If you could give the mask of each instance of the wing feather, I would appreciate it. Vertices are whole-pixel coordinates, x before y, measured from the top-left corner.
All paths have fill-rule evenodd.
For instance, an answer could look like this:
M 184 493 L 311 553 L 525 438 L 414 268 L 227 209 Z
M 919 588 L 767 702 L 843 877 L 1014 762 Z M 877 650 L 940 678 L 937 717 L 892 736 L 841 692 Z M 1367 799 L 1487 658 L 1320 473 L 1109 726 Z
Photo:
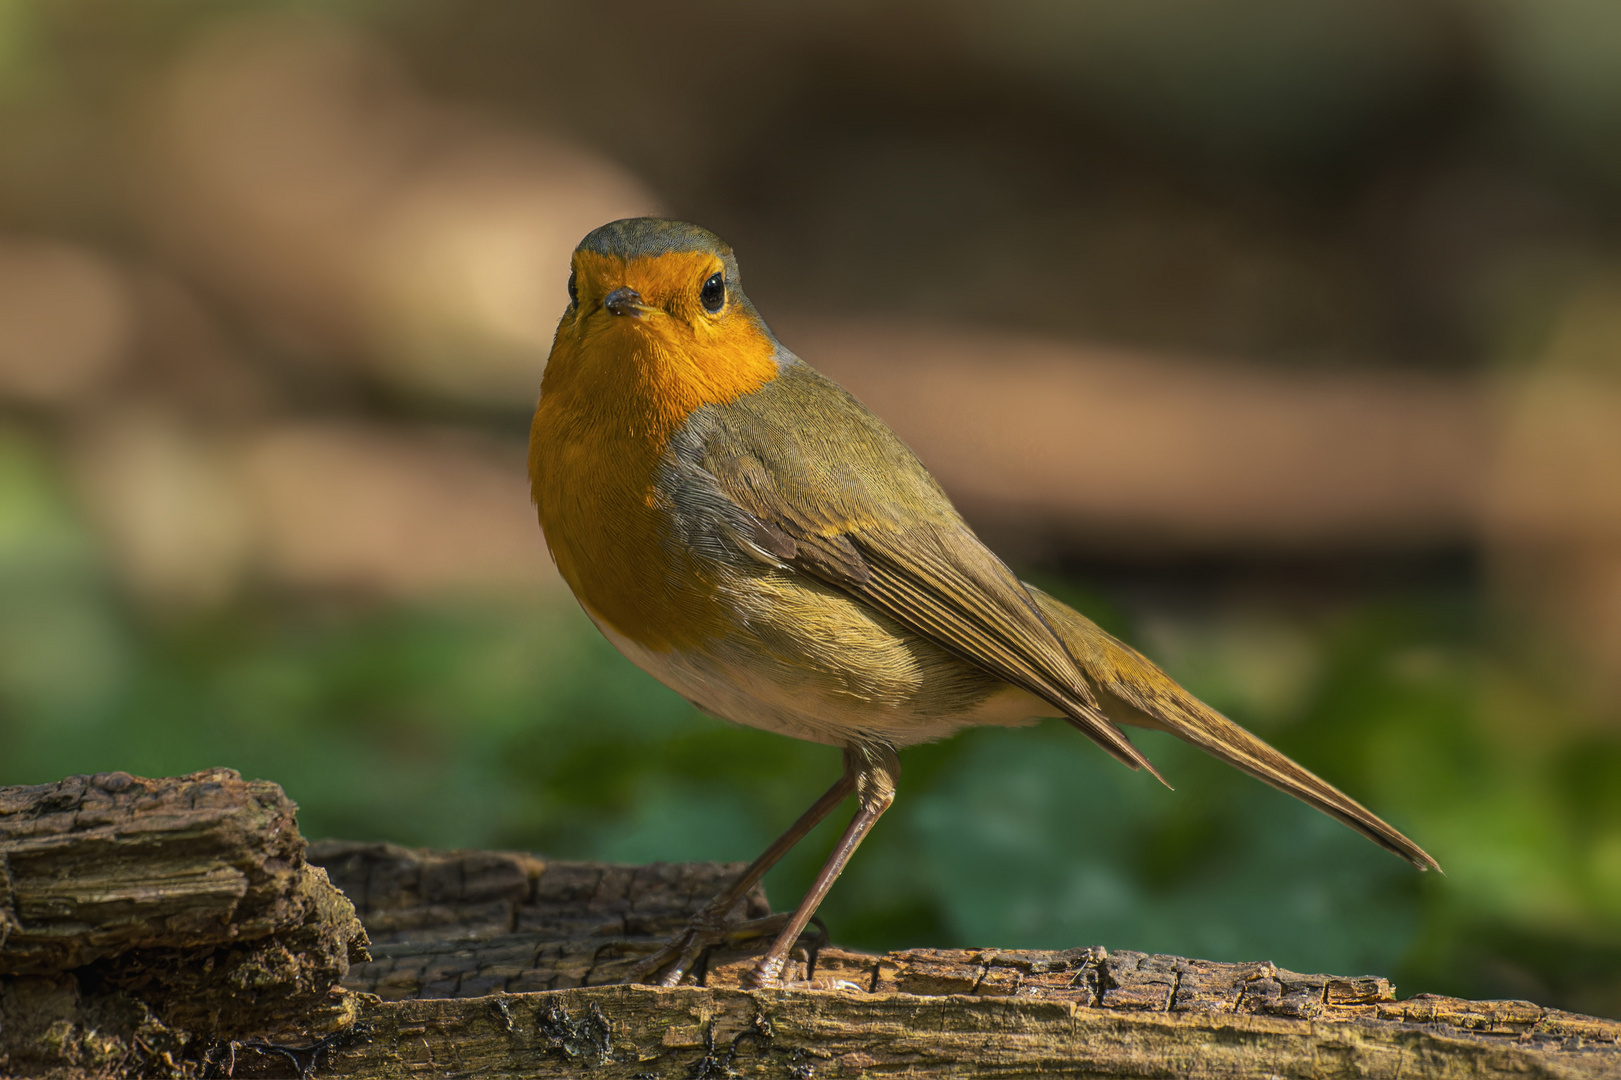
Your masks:
M 976 537 L 918 462 L 891 433 L 844 392 L 799 363 L 792 365 L 771 385 L 732 403 L 695 414 L 679 452 L 732 502 L 734 513 L 744 517 L 732 531 L 751 537 L 756 549 L 873 607 L 959 657 L 1051 703 L 1069 721 L 1124 764 L 1160 775 L 1102 709 L 1076 662 L 1016 576 Z M 811 438 L 836 440 L 837 454 L 826 445 L 804 445 Z M 821 411 L 820 424 L 803 422 L 806 410 Z

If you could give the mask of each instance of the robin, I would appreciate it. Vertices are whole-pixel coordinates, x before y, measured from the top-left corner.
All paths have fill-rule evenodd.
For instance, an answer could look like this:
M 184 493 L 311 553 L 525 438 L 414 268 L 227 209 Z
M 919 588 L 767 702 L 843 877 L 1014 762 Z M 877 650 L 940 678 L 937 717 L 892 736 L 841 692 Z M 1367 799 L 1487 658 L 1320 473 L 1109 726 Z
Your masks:
M 923 465 L 878 418 L 780 344 L 744 293 L 733 249 L 702 227 L 670 220 L 632 217 L 589 232 L 572 255 L 568 308 L 559 322 L 531 431 L 529 467 L 538 518 L 559 571 L 596 627 L 629 659 L 712 716 L 843 749 L 840 779 L 674 940 L 635 968 L 630 979 L 676 985 L 706 948 L 736 931 L 726 918 L 772 865 L 851 794 L 858 809 L 804 898 L 750 974 L 751 986 L 780 985 L 790 950 L 862 839 L 896 797 L 899 748 L 940 739 L 973 725 L 1015 726 L 1059 715 L 1120 762 L 1160 777 L 1120 725 L 1164 730 L 1313 806 L 1423 869 L 1440 867 L 1426 852 L 1366 808 L 1196 699 L 1146 658 L 1046 592 L 1021 581 L 976 536 Z

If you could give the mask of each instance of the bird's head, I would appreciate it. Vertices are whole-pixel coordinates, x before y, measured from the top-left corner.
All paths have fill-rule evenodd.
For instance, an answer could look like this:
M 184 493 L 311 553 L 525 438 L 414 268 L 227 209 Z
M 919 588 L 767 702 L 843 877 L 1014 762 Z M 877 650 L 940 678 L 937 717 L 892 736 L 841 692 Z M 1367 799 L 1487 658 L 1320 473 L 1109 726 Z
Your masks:
M 700 226 L 659 218 L 630 218 L 609 223 L 589 232 L 573 253 L 569 286 L 570 304 L 559 323 L 542 395 L 574 387 L 594 396 L 610 394 L 629 406 L 622 394 L 641 399 L 640 406 L 682 418 L 700 405 L 728 401 L 769 381 L 779 370 L 777 343 L 741 289 L 737 262 L 730 246 Z
M 582 240 L 573 255 L 569 285 L 571 313 L 576 324 L 613 323 L 622 319 L 646 321 L 651 327 L 668 318 L 698 333 L 717 331 L 748 307 L 740 289 L 738 266 L 731 248 L 708 230 L 687 223 L 657 218 L 632 218 L 615 221 L 595 229 Z

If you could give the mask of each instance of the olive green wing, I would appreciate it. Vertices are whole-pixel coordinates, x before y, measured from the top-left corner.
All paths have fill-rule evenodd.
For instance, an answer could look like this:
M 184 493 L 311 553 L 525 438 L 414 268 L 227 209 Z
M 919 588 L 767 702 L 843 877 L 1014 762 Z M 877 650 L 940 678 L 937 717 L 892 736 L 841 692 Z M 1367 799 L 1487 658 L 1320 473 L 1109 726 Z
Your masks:
M 948 651 L 1051 703 L 1075 726 L 1122 762 L 1160 775 L 1102 710 L 1076 663 L 1020 581 L 968 528 L 921 464 L 892 432 L 837 386 L 797 361 L 759 392 L 695 413 L 677 451 L 729 506 L 723 518 L 735 536 L 765 556 L 825 582 L 903 624 Z

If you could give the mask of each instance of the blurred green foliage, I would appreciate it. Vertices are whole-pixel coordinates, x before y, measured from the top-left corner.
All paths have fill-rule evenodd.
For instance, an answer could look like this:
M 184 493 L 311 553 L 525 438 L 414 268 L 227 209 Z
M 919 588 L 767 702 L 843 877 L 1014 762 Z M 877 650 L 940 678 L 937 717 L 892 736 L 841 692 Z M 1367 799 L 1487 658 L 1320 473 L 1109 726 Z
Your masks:
M 1421 875 L 1318 813 L 1154 732 L 1137 736 L 1177 791 L 1120 768 L 1059 722 L 1022 730 L 982 730 L 903 753 L 902 794 L 822 910 L 837 939 L 854 946 L 975 945 L 1061 948 L 1093 943 L 1230 960 L 1270 959 L 1292 969 L 1394 973 L 1404 990 L 1524 996 L 1600 1014 L 1621 1015 L 1621 744 L 1610 734 L 1517 743 L 1494 734 L 1493 703 L 1538 701 L 1491 652 L 1472 599 L 1454 589 L 1374 601 L 1272 633 L 1294 642 L 1293 678 L 1276 673 L 1278 651 L 1232 644 L 1265 639 L 1252 614 L 1207 613 L 1203 629 L 1133 633 L 1132 618 L 1070 590 L 1109 627 L 1149 641 L 1190 687 L 1388 816 L 1438 856 L 1449 876 Z M 222 764 L 280 782 L 299 803 L 305 833 L 437 846 L 504 847 L 623 861 L 751 858 L 836 776 L 838 752 L 724 724 L 702 716 L 616 655 L 577 611 L 539 603 L 475 600 L 392 607 L 261 601 L 190 623 L 152 621 L 120 602 L 89 534 L 74 517 L 50 458 L 25 428 L 0 429 L 0 783 L 19 785 L 114 768 L 161 776 Z M 841 823 L 822 826 L 767 882 L 780 907 L 805 888 Z

